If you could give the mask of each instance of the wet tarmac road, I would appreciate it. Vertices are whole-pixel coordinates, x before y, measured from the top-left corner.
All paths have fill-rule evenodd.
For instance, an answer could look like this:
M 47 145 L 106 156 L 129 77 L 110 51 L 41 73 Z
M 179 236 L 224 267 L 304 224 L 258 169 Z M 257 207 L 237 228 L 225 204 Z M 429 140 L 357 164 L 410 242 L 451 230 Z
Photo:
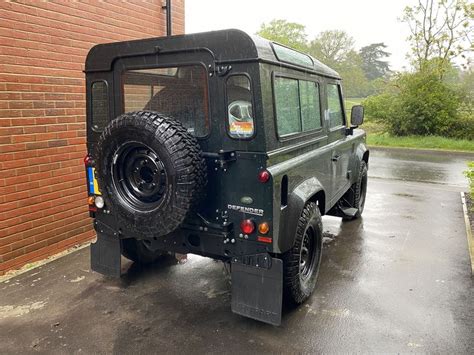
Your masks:
M 191 352 L 236 353 L 397 352 L 474 353 L 474 283 L 471 277 L 459 192 L 466 187 L 461 174 L 467 157 L 459 155 L 432 154 L 428 155 L 407 151 L 372 151 L 369 173 L 370 178 L 366 209 L 362 220 L 342 223 L 338 218 L 324 217 L 324 225 L 327 235 L 323 261 L 316 292 L 308 302 L 296 310 L 285 310 L 281 327 L 274 327 L 232 314 L 230 310 L 229 279 L 222 263 L 192 255 L 186 265 L 177 265 L 171 258 L 152 268 L 140 270 L 133 264 L 121 281 L 105 278 L 89 271 L 89 250 L 84 249 L 0 284 L 0 353 L 40 352 L 45 353 L 124 353 Z

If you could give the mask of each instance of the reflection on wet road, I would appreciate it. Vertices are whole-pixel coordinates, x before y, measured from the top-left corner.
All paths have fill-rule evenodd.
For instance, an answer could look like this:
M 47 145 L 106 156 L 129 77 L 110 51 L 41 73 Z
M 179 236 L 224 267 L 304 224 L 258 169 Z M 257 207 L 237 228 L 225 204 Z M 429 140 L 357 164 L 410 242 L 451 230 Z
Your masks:
M 323 217 L 326 234 L 322 265 L 316 290 L 313 296 L 300 308 L 284 311 L 282 327 L 274 327 L 232 314 L 230 310 L 230 290 L 228 273 L 221 263 L 191 255 L 187 264 L 177 266 L 173 259 L 145 269 L 133 265 L 122 280 L 116 281 L 89 271 L 89 250 L 84 249 L 0 285 L 0 341 L 3 353 L 41 352 L 46 353 L 244 353 L 388 353 L 412 352 L 433 353 L 474 353 L 474 289 L 470 269 L 459 192 L 465 185 L 462 176 L 465 157 L 400 151 L 372 151 L 371 155 L 366 209 L 361 220 L 346 222 L 334 217 Z
M 406 149 L 379 149 L 371 149 L 369 176 L 379 178 L 419 182 L 425 182 L 441 184 L 462 187 L 467 187 L 467 182 L 462 172 L 467 169 L 466 162 L 470 160 L 474 160 L 474 154 L 466 154 L 428 151 L 418 151 Z

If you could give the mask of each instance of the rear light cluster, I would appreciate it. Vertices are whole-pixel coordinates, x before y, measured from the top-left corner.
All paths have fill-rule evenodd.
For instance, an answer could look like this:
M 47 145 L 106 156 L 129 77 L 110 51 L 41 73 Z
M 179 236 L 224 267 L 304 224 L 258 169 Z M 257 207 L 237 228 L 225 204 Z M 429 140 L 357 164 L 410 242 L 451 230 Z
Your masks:
M 264 183 L 268 182 L 270 178 L 271 177 L 269 172 L 267 170 L 263 170 L 259 172 L 258 177 L 259 182 Z
M 90 184 L 95 185 L 94 180 L 89 179 L 93 179 L 94 171 L 94 162 L 91 156 L 88 153 L 84 158 L 84 164 L 86 168 L 86 172 L 88 180 L 89 188 L 89 194 L 88 199 L 89 211 L 95 212 L 99 209 L 104 208 L 105 204 L 103 197 L 99 193 L 94 190 L 90 190 Z
M 86 167 L 91 166 L 93 165 L 93 161 L 90 155 L 88 153 L 84 158 L 84 163 Z
M 252 233 L 256 230 L 256 227 L 255 222 L 251 219 L 245 219 L 240 223 L 240 227 L 243 234 L 247 236 L 248 235 Z M 258 225 L 257 230 L 259 234 L 266 234 L 270 231 L 270 227 L 268 223 L 267 222 L 263 222 Z M 257 241 L 267 243 L 272 243 L 272 238 L 268 236 L 263 236 L 259 235 L 257 238 Z
M 242 221 L 240 225 L 242 232 L 247 235 L 252 233 L 255 229 L 255 223 L 250 219 L 246 219 Z
M 88 205 L 91 207 L 96 207 L 100 209 L 104 207 L 105 203 L 103 197 L 101 196 L 89 196 L 88 199 Z

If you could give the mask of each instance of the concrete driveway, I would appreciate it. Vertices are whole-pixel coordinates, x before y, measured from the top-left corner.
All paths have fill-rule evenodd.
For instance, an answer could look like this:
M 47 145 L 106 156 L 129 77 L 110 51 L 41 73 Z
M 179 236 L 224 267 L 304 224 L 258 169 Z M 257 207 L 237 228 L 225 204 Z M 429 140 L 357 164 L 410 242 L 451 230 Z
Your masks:
M 461 173 L 469 156 L 394 150 L 371 150 L 370 177 L 366 208 L 363 220 L 343 223 L 338 218 L 324 217 L 324 227 L 327 232 L 324 257 L 316 292 L 309 301 L 296 310 L 285 310 L 281 327 L 274 327 L 232 314 L 230 310 L 229 280 L 223 264 L 192 255 L 186 265 L 178 265 L 170 258 L 155 266 L 142 270 L 132 264 L 123 280 L 112 280 L 91 272 L 89 268 L 89 249 L 84 249 L 0 284 L 0 353 L 42 352 L 47 353 L 153 353 L 172 352 L 193 353 L 240 353 L 395 352 L 474 353 L 474 282 L 471 276 L 459 192 L 465 189 L 465 182 Z

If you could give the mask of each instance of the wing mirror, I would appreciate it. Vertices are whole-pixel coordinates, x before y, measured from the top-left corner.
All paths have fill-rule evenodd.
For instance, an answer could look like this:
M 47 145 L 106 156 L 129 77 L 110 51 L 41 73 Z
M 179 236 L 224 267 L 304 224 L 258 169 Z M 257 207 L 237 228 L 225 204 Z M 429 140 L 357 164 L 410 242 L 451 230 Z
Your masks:
M 354 105 L 351 110 L 351 127 L 355 128 L 359 126 L 363 123 L 364 119 L 364 109 L 362 105 Z
M 364 117 L 364 109 L 362 105 L 354 105 L 351 110 L 351 124 L 349 128 L 346 128 L 346 135 L 351 135 L 353 134 L 353 130 L 363 123 Z

